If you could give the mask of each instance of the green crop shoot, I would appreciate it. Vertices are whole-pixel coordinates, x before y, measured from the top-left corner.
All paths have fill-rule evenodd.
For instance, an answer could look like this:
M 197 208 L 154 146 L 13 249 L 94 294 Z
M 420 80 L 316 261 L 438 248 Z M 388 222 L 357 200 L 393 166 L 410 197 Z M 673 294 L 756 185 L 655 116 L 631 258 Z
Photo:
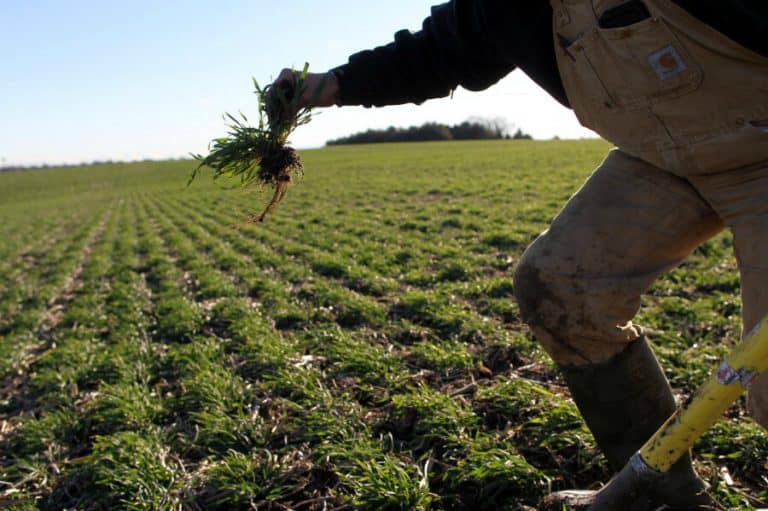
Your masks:
M 296 151 L 287 145 L 289 136 L 299 126 L 311 121 L 311 108 L 302 106 L 301 99 L 306 89 L 306 79 L 309 64 L 305 64 L 303 70 L 295 75 L 295 82 L 291 84 L 268 85 L 262 88 L 254 78 L 253 82 L 259 105 L 259 117 L 258 128 L 248 125 L 248 119 L 240 112 L 240 119 L 228 113 L 224 115 L 231 121 L 227 136 L 211 140 L 208 156 L 192 155 L 200 162 L 189 177 L 190 184 L 204 166 L 214 169 L 214 181 L 222 177 L 238 179 L 240 187 L 246 187 L 254 183 L 264 186 L 271 186 L 274 191 L 271 199 L 261 214 L 249 216 L 249 222 L 255 221 L 262 222 L 267 214 L 277 206 L 285 195 L 292 179 L 303 175 L 303 165 Z

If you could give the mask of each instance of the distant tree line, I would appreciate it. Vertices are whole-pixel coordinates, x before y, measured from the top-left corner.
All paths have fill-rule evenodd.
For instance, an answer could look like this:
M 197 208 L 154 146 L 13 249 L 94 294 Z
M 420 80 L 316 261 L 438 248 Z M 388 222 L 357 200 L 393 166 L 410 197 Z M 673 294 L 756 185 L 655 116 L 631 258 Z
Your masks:
M 325 145 L 364 144 L 390 142 L 434 141 L 453 140 L 508 139 L 532 139 L 532 136 L 519 129 L 510 134 L 507 123 L 502 119 L 470 119 L 454 126 L 432 122 L 421 125 L 404 128 L 391 126 L 385 129 L 376 130 L 372 129 L 336 139 L 330 140 Z
M 32 165 L 0 165 L 0 173 L 7 172 L 25 171 L 34 170 L 55 170 L 69 168 L 73 168 L 93 166 L 100 166 L 117 164 L 140 163 L 144 163 L 160 161 L 174 161 L 188 159 L 186 158 L 178 158 L 171 157 L 162 159 L 145 158 L 140 160 L 111 160 L 113 159 L 88 161 L 76 163 L 47 163 Z
M 56 170 L 66 168 L 73 168 L 98 165 L 106 165 L 116 163 L 122 163 L 111 160 L 74 163 L 46 163 L 34 165 L 22 165 L 0 166 L 0 172 L 10 172 L 34 170 Z

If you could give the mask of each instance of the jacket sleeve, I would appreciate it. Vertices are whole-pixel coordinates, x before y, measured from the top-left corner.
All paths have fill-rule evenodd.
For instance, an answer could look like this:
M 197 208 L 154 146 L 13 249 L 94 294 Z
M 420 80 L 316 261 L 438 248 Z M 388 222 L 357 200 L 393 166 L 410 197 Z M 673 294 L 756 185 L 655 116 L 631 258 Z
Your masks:
M 459 85 L 470 90 L 481 90 L 493 85 L 516 67 L 505 60 L 486 28 L 488 15 L 492 14 L 487 4 L 502 4 L 509 0 L 453 0 L 447 3 L 433 7 L 430 16 L 424 20 L 422 29 L 415 33 L 404 30 L 397 32 L 392 43 L 351 55 L 348 63 L 332 70 L 339 79 L 341 105 L 381 106 L 408 103 L 420 103 L 428 99 L 447 96 Z

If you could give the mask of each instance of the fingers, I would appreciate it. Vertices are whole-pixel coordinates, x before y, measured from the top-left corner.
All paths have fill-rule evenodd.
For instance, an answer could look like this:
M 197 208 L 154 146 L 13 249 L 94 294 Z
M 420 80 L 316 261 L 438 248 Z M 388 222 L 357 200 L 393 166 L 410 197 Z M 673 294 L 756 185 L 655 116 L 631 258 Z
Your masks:
M 274 81 L 277 83 L 285 82 L 286 81 L 292 84 L 295 82 L 296 77 L 296 73 L 294 70 L 287 68 L 283 68 L 279 74 L 277 79 Z
M 277 78 L 273 81 L 270 93 L 274 94 L 276 90 L 281 90 L 284 94 L 286 98 L 290 101 L 297 82 L 297 79 L 295 71 L 291 69 L 285 68 L 279 74 Z
M 289 90 L 294 88 L 296 84 L 297 80 L 296 72 L 294 70 L 285 68 L 280 73 L 274 83 L 274 86 L 278 87 L 284 90 Z
M 301 91 L 296 91 L 300 72 L 292 69 L 284 68 L 279 74 L 277 78 L 272 84 L 273 92 L 278 89 L 282 91 L 288 100 L 292 100 L 293 93 L 301 93 L 297 106 L 300 108 L 307 107 L 322 107 L 331 106 L 338 103 L 338 81 L 333 73 L 308 73 L 304 80 Z

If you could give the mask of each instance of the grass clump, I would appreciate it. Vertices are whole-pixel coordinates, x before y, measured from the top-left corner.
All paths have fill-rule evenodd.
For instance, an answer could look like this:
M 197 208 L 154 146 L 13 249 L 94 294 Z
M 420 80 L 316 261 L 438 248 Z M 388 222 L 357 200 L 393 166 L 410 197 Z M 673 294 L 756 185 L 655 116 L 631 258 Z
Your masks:
M 277 454 L 265 449 L 258 449 L 247 454 L 235 451 L 228 451 L 219 462 L 210 469 L 208 484 L 208 505 L 216 509 L 244 509 L 250 506 L 269 508 L 272 503 L 294 493 L 302 487 L 303 481 L 291 473 L 291 466 Z
M 559 401 L 552 393 L 543 387 L 531 381 L 517 377 L 506 379 L 499 379 L 495 385 L 479 389 L 474 399 L 474 404 L 478 413 L 485 418 L 486 423 L 492 427 L 503 427 L 507 421 L 517 425 L 544 414 L 545 410 L 552 408 L 552 403 L 556 405 Z
M 91 488 L 86 494 L 86 507 L 171 510 L 181 508 L 181 493 L 179 489 L 179 462 L 170 452 L 158 431 L 148 430 L 146 431 L 127 431 L 108 436 L 100 436 L 96 438 L 92 452 L 84 462 L 84 472 L 88 477 Z
M 267 214 L 283 199 L 293 176 L 300 176 L 303 172 L 303 165 L 296 151 L 287 145 L 288 137 L 298 126 L 308 123 L 311 118 L 310 108 L 301 106 L 300 101 L 306 87 L 308 64 L 296 75 L 295 85 L 279 86 L 268 85 L 262 88 L 254 79 L 255 92 L 259 103 L 259 127 L 248 126 L 248 119 L 241 113 L 242 120 L 226 113 L 231 122 L 227 136 L 213 139 L 208 156 L 194 155 L 200 163 L 190 176 L 189 183 L 193 181 L 201 168 L 207 166 L 214 170 L 214 180 L 221 177 L 238 178 L 242 187 L 255 183 L 271 186 L 274 190 L 273 196 L 261 214 L 251 216 L 249 221 L 262 222 Z
M 535 504 L 539 495 L 547 491 L 549 479 L 542 471 L 527 462 L 511 442 L 480 433 L 476 438 L 471 439 L 455 461 L 455 465 L 449 467 L 441 477 L 443 485 L 450 489 L 447 508 L 456 509 L 485 509 L 489 510 L 504 509 L 513 502 L 519 502 L 520 497 L 529 504 Z
M 99 395 L 90 405 L 91 410 L 90 417 L 93 422 L 91 426 L 101 434 L 111 433 L 123 430 L 132 430 L 149 427 L 162 411 L 161 403 L 157 397 L 152 395 L 151 390 L 146 386 L 131 382 L 132 383 L 107 386 L 101 389 Z
M 380 426 L 383 431 L 391 432 L 402 446 L 416 453 L 424 452 L 432 448 L 442 448 L 446 446 L 460 444 L 478 428 L 478 418 L 470 409 L 447 395 L 422 385 L 407 392 L 393 396 L 388 412 L 388 416 Z
M 467 350 L 465 345 L 448 340 L 439 340 L 431 342 L 418 342 L 411 346 L 409 355 L 407 358 L 410 364 L 418 368 L 433 370 L 446 374 L 468 370 L 473 367 L 473 359 L 471 354 Z
M 176 342 L 189 342 L 203 324 L 203 317 L 197 305 L 176 293 L 167 293 L 156 306 L 156 327 L 157 335 L 167 341 Z
M 352 490 L 353 494 L 352 503 L 360 509 L 381 510 L 427 510 L 436 498 L 434 494 L 430 492 L 426 471 L 422 472 L 421 468 L 405 461 L 393 453 L 387 453 L 378 458 L 370 460 L 358 460 L 353 468 L 349 472 L 340 474 L 344 484 Z
M 317 449 L 316 456 L 322 456 L 331 463 L 338 478 L 339 486 L 333 491 L 352 505 L 354 509 L 369 510 L 422 510 L 435 509 L 434 505 L 440 498 L 430 489 L 430 481 L 432 462 L 428 461 L 420 462 L 408 456 L 392 451 L 392 439 L 386 435 L 375 439 L 367 435 L 361 435 L 334 446 L 324 445 Z

